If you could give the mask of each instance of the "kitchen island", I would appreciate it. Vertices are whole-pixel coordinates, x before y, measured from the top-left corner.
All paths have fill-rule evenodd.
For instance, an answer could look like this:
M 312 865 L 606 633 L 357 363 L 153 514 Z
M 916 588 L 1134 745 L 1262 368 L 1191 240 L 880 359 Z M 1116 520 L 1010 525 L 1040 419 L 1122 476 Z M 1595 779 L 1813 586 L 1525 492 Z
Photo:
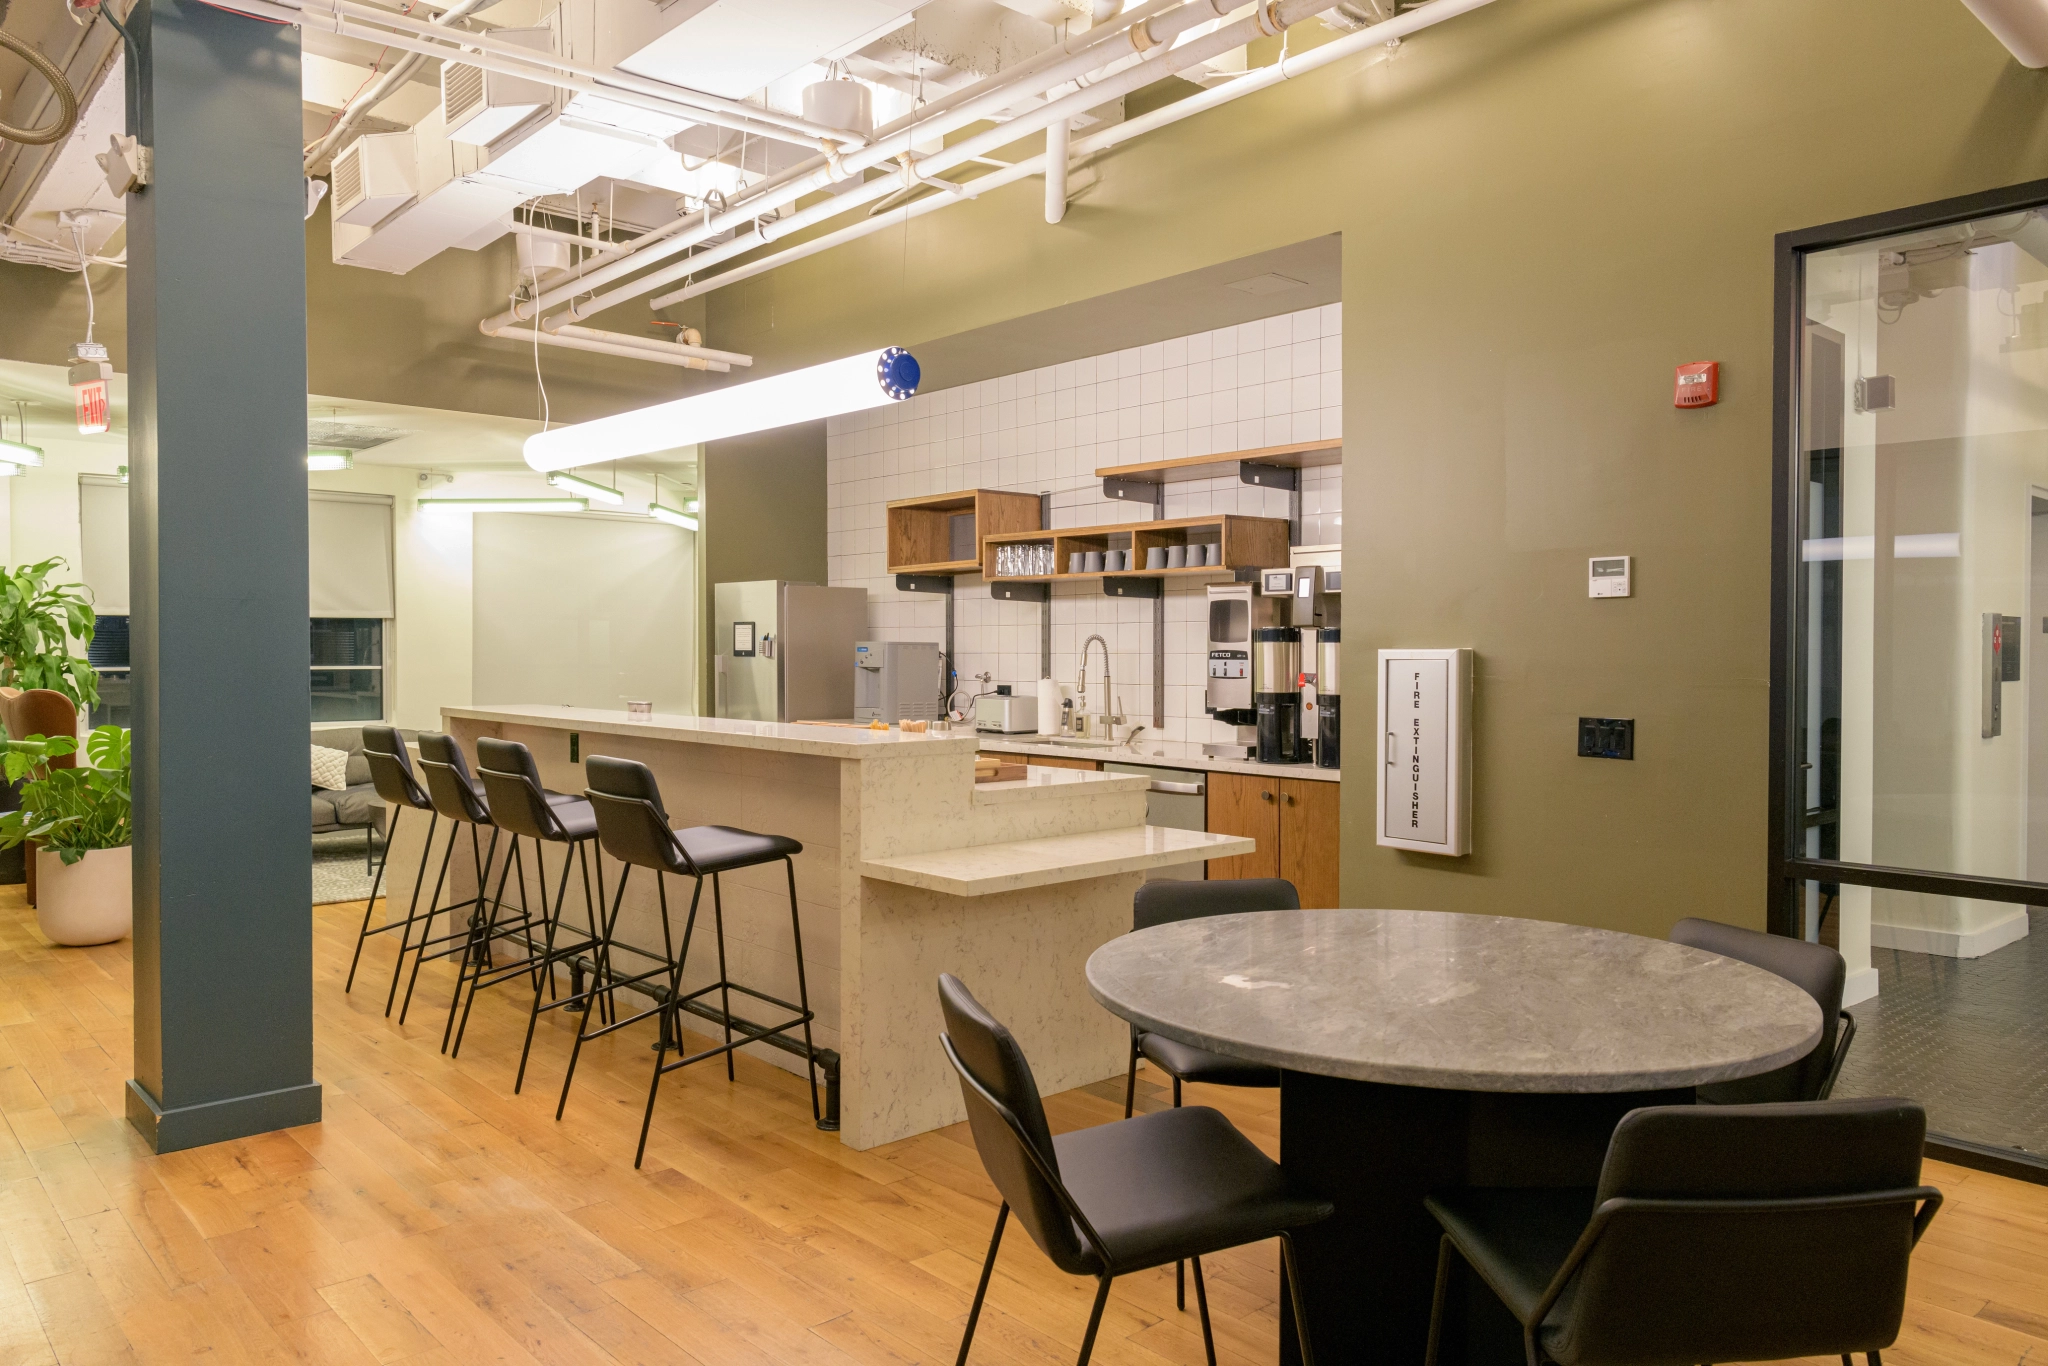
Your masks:
M 1250 839 L 1145 825 L 1146 779 L 1134 776 L 1040 769 L 1016 782 L 974 783 L 977 737 L 660 715 L 631 721 L 623 712 L 547 706 L 445 707 L 444 725 L 474 760 L 474 740 L 487 735 L 527 744 L 549 789 L 581 793 L 583 759 L 595 753 L 643 762 L 653 770 L 674 825 L 722 824 L 793 837 L 805 846 L 794 865 L 816 1043 L 838 1053 L 841 1138 L 863 1149 L 955 1122 L 964 1116 L 956 1082 L 938 1044 L 937 975 L 955 972 L 1016 1032 L 1047 1092 L 1120 1074 L 1127 1062 L 1127 1029 L 1089 998 L 1083 966 L 1094 949 L 1129 930 L 1133 894 L 1149 869 L 1250 852 Z M 728 959 L 733 978 L 789 1000 L 798 994 L 784 874 L 770 865 L 723 878 Z M 632 878 L 619 920 L 622 939 L 660 943 L 654 879 Z M 386 908 L 407 903 L 425 823 L 407 822 L 391 850 Z M 468 896 L 476 880 L 466 838 L 458 841 L 443 904 Z M 715 979 L 715 951 L 709 945 L 685 967 L 685 990 Z M 799 1072 L 802 1059 L 757 1042 L 747 1052 Z M 580 925 L 581 895 L 572 888 L 564 919 Z M 616 888 L 620 865 L 604 859 L 605 887 Z

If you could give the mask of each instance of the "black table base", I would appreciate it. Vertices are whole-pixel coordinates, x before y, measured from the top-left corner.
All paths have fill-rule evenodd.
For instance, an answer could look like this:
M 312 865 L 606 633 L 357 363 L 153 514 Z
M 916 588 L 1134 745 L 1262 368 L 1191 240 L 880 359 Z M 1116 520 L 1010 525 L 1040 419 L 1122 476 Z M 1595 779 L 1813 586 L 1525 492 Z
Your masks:
M 1613 1094 L 1506 1094 L 1385 1085 L 1289 1071 L 1282 1074 L 1280 1162 L 1293 1179 L 1337 1205 L 1333 1219 L 1296 1233 L 1297 1252 L 1318 1366 L 1421 1366 L 1425 1354 L 1440 1231 L 1421 1201 L 1432 1190 L 1461 1186 L 1522 1187 L 1593 1186 L 1610 1137 L 1621 1116 L 1638 1106 L 1693 1103 L 1692 1089 Z M 1518 1326 L 1487 1289 L 1461 1268 L 1451 1282 L 1440 1366 L 1519 1366 L 1523 1356 Z M 1291 1314 L 1281 1313 L 1281 1366 L 1301 1361 Z

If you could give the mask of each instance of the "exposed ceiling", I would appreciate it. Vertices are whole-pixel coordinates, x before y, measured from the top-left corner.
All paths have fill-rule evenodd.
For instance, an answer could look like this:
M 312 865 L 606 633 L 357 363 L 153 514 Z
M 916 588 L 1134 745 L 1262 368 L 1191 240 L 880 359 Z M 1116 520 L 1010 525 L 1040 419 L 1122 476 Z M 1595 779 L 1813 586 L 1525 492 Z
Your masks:
M 1336 302 L 1341 299 L 1341 238 L 1332 234 L 916 345 L 926 389 L 940 389 Z

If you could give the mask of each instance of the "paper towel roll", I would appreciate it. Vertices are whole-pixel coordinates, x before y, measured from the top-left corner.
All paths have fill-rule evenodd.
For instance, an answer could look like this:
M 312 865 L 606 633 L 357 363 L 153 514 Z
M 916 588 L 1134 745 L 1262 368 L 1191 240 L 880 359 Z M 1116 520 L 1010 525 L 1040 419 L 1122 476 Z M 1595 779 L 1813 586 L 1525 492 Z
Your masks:
M 1050 736 L 1058 734 L 1060 721 L 1061 686 L 1050 677 L 1039 680 L 1036 703 L 1038 732 L 1041 736 Z

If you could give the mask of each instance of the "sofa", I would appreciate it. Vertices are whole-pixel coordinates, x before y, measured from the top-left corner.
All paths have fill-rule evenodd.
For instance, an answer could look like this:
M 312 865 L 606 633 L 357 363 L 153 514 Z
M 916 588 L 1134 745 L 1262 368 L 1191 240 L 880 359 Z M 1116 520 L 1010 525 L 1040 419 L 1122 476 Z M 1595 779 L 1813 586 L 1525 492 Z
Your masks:
M 377 841 L 386 831 L 387 809 L 375 790 L 365 753 L 361 727 L 316 727 L 311 730 L 311 744 L 345 751 L 349 756 L 346 773 L 348 786 L 340 791 L 310 787 L 312 835 L 355 828 L 365 831 L 366 851 L 373 853 Z

